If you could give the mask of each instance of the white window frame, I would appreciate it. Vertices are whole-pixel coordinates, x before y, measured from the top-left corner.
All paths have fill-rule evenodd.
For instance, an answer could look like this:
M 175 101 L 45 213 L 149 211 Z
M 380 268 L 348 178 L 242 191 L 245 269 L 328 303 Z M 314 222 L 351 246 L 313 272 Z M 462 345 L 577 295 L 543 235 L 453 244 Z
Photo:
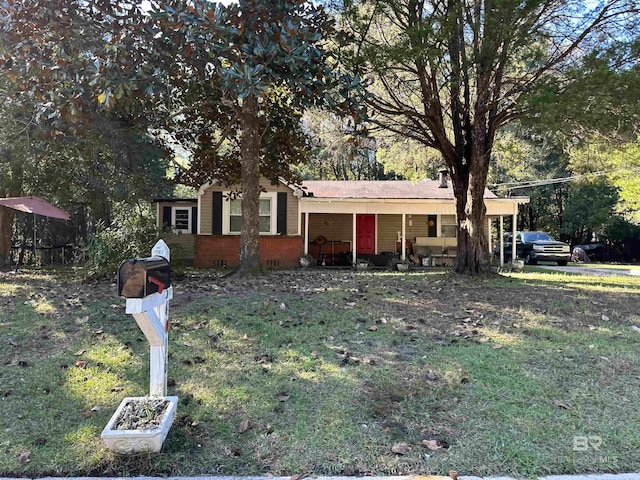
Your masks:
M 172 228 L 175 233 L 190 234 L 192 233 L 192 206 L 172 206 L 171 217 L 171 222 Z M 176 210 L 187 210 L 188 214 L 188 229 L 180 229 L 176 228 Z
M 270 228 L 269 232 L 260 232 L 259 235 L 277 235 L 277 192 L 262 192 L 260 195 L 260 199 L 270 199 Z M 230 207 L 229 192 L 223 192 L 225 199 L 223 202 L 223 211 L 222 209 L 223 220 L 222 231 L 223 235 L 239 235 L 241 232 L 230 231 Z M 237 198 L 241 198 L 239 195 Z
M 446 214 L 440 214 L 439 216 L 438 214 L 437 236 L 441 238 L 456 238 L 457 236 L 457 219 L 456 215 Z M 442 227 L 447 226 L 447 227 L 452 226 L 456 225 L 454 226 L 456 226 L 456 235 L 455 235 L 451 237 L 446 237 L 444 236 L 442 231 Z M 455 220 L 456 223 L 444 223 L 443 221 L 443 217 L 450 217 L 448 216 L 453 216 Z

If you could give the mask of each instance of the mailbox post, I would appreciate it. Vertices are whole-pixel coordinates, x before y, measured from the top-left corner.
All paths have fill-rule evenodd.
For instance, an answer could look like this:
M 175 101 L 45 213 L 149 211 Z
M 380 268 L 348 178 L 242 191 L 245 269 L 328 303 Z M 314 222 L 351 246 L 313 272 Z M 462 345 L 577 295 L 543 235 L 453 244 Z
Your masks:
M 159 240 L 153 248 L 149 258 L 131 259 L 121 263 L 118 273 L 118 294 L 126 298 L 125 312 L 133 317 L 150 344 L 150 378 L 149 393 L 150 397 L 162 397 L 169 403 L 158 428 L 150 430 L 117 430 L 116 425 L 120 415 L 130 401 L 148 400 L 148 397 L 133 397 L 125 398 L 103 431 L 101 437 L 108 448 L 119 453 L 130 454 L 145 452 L 159 452 L 171 426 L 176 409 L 178 398 L 174 396 L 167 396 L 168 333 L 169 325 L 169 302 L 173 297 L 173 288 L 170 281 L 170 251 L 164 240 Z
M 127 297 L 126 302 L 126 313 L 131 314 L 150 344 L 150 396 L 167 396 L 167 366 L 168 354 L 169 302 L 173 297 L 173 288 L 170 284 L 169 275 L 170 263 L 170 249 L 163 240 L 159 240 L 152 250 L 152 258 L 123 262 L 120 268 L 118 281 L 120 294 Z M 130 298 L 130 295 L 145 295 L 140 298 Z M 149 290 L 157 290 L 149 294 Z

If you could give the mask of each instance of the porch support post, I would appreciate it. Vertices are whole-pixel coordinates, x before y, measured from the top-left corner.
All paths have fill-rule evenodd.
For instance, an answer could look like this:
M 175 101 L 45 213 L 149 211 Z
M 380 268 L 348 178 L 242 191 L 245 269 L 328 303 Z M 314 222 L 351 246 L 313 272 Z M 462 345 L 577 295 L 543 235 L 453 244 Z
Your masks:
M 352 215 L 352 261 L 353 265 L 355 265 L 357 260 L 356 243 L 357 238 L 356 237 L 356 215 L 354 212 Z
M 374 254 L 377 255 L 378 255 L 379 251 L 378 250 L 378 214 L 376 213 L 374 217 L 375 218 L 374 223 L 375 221 L 375 237 L 374 241 L 375 247 Z
M 402 215 L 402 228 L 401 249 L 401 259 L 404 260 L 406 259 L 406 215 L 404 212 Z
M 513 217 L 512 238 L 512 251 L 511 255 L 512 261 L 516 259 L 516 242 L 517 220 L 517 213 L 514 213 Z
M 304 253 L 306 256 L 309 252 L 309 212 L 305 212 L 304 239 Z
M 487 217 L 488 229 L 488 246 L 490 257 L 492 254 L 493 247 L 492 244 L 492 219 L 489 217 Z
M 503 215 L 500 215 L 500 240 L 501 238 L 500 245 L 500 267 L 504 266 L 504 219 Z M 515 238 L 512 240 L 515 241 Z
M 297 220 L 297 234 L 298 236 L 302 235 L 302 217 L 301 212 L 298 211 Z

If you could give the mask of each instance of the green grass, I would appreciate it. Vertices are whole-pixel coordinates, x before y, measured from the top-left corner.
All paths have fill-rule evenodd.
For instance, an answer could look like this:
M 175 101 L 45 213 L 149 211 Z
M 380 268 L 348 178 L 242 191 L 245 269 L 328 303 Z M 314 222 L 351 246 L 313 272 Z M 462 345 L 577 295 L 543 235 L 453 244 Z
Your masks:
M 612 263 L 572 263 L 568 265 L 573 267 L 584 268 L 610 269 L 623 270 L 640 271 L 640 265 L 636 264 Z
M 84 475 L 311 474 L 442 474 L 453 468 L 461 474 L 531 476 L 555 473 L 638 471 L 640 466 L 636 453 L 640 448 L 640 357 L 638 343 L 640 277 L 584 277 L 536 271 L 482 279 L 467 279 L 439 273 L 338 272 L 317 270 L 274 273 L 254 280 L 225 280 L 216 275 L 194 272 L 175 282 L 176 297 L 171 308 L 169 393 L 181 397 L 176 418 L 161 454 L 121 458 L 101 447 L 100 432 L 123 397 L 142 395 L 148 390 L 148 344 L 132 319 L 124 315 L 124 302 L 109 283 L 83 285 L 65 271 L 0 276 L 0 376 L 0 476 Z M 599 450 L 574 451 L 575 437 L 599 437 Z M 390 451 L 400 441 L 411 445 L 411 451 L 402 457 Z M 421 440 L 436 440 L 445 447 L 431 452 Z M 247 419 L 251 428 L 240 434 L 237 426 Z M 22 466 L 17 458 L 26 452 L 30 461 Z

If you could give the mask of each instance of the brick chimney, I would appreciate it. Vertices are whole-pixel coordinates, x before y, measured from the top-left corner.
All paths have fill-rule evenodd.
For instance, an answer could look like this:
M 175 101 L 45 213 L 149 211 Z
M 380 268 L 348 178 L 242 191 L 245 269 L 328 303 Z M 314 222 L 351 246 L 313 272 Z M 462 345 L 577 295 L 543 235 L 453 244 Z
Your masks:
M 439 188 L 448 188 L 448 169 L 444 168 L 439 170 Z

